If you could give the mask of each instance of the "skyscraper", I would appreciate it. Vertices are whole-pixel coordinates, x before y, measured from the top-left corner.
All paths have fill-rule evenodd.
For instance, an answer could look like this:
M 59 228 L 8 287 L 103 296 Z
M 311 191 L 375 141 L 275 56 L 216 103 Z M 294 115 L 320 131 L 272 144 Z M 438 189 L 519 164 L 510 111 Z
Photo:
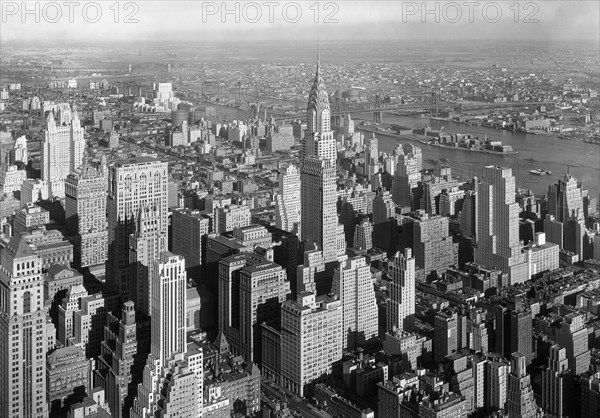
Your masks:
M 41 260 L 18 233 L 0 252 L 1 267 L 0 272 L 0 349 L 3 353 L 0 357 L 0 417 L 46 417 L 48 413 L 46 386 L 46 366 L 47 338 L 45 330 L 46 322 L 46 314 L 43 304 L 44 282 L 41 272 Z
M 202 264 L 203 242 L 203 236 L 209 234 L 210 230 L 210 218 L 198 210 L 181 209 L 173 210 L 172 221 L 172 252 L 178 255 L 184 256 L 186 263 L 186 269 L 194 268 Z
M 434 330 L 433 353 L 434 362 L 439 363 L 448 355 L 457 352 L 459 348 L 459 331 L 458 323 L 459 321 L 457 312 L 450 309 L 445 309 L 436 314 L 434 322 Z
M 185 360 L 187 346 L 185 317 L 186 311 L 186 275 L 184 258 L 168 252 L 162 252 L 154 263 L 151 306 L 151 351 L 144 370 L 143 383 L 138 386 L 138 395 L 134 401 L 130 416 L 137 418 L 156 416 L 161 412 L 165 416 L 198 416 L 199 410 L 197 377 L 189 368 Z
M 301 208 L 300 197 L 300 173 L 298 169 L 295 165 L 289 165 L 283 168 L 279 180 L 279 193 L 277 196 L 275 212 L 277 228 L 290 232 L 299 234 L 300 230 L 300 212 Z
M 513 285 L 528 280 L 528 266 L 519 239 L 519 206 L 515 199 L 515 179 L 510 168 L 503 168 L 492 166 L 486 166 L 481 180 L 477 185 L 477 242 L 474 254 L 474 262 L 489 268 L 496 268 L 509 275 L 509 284 Z
M 584 201 L 588 191 L 582 190 L 582 185 L 573 177 L 569 174 L 565 174 L 562 180 L 555 184 L 549 186 L 548 195 L 548 204 L 549 214 L 553 216 L 558 222 L 562 222 L 563 242 L 564 249 L 574 252 L 578 255 L 580 260 L 584 260 L 583 247 L 583 237 L 585 234 L 585 213 L 587 212 Z
M 167 240 L 166 234 L 160 228 L 162 215 L 160 209 L 156 206 L 152 207 L 148 206 L 144 208 L 140 207 L 135 222 L 135 232 L 130 235 L 130 273 L 133 281 L 137 284 L 136 289 L 135 300 L 137 309 L 151 316 L 150 307 L 153 289 L 151 284 L 153 280 L 152 276 L 153 272 L 152 267 L 153 262 L 158 259 L 160 252 L 166 248 L 165 244 Z
M 111 415 L 116 418 L 120 418 L 128 415 L 136 394 L 136 380 L 141 374 L 139 357 L 137 348 L 138 342 L 134 302 L 128 301 L 123 304 L 120 321 L 115 315 L 109 313 L 107 324 L 104 331 L 104 339 L 102 343 L 102 355 L 98 359 L 101 368 L 106 369 L 106 397 L 111 409 Z
M 356 225 L 354 235 L 354 248 L 367 251 L 373 247 L 373 238 L 372 240 L 373 232 L 373 227 L 372 223 L 367 219 L 369 218 L 364 218 L 360 223 Z
M 151 352 L 163 367 L 169 358 L 179 353 L 185 353 L 186 345 L 186 325 L 185 321 L 186 307 L 186 283 L 187 277 L 185 269 L 185 259 L 181 256 L 177 256 L 169 252 L 161 252 L 153 263 L 154 275 L 152 284 L 151 315 Z
M 101 264 L 106 261 L 108 248 L 108 236 L 106 214 L 106 197 L 108 172 L 105 163 L 96 164 L 87 162 L 68 175 L 65 184 L 65 212 L 66 222 L 70 232 L 78 235 L 74 246 L 76 266 L 81 268 Z
M 568 412 L 573 409 L 569 407 L 571 390 L 573 386 L 573 374 L 568 368 L 568 362 L 565 348 L 555 345 L 550 348 L 550 353 L 547 362 L 547 367 L 542 373 L 542 402 L 541 406 L 546 413 L 553 417 L 557 417 L 570 416 Z
M 42 180 L 46 181 L 48 185 L 48 196 L 65 197 L 65 180 L 70 173 L 80 166 L 83 160 L 85 148 L 84 130 L 81 126 L 78 113 L 74 111 L 70 125 L 64 126 L 57 126 L 52 111 L 48 115 L 46 128 L 44 132 L 44 140 L 42 144 L 41 171 Z
M 301 239 L 310 245 L 316 244 L 318 248 L 323 251 L 323 257 L 326 263 L 337 260 L 337 228 L 338 222 L 336 202 L 337 202 L 335 165 L 325 158 L 310 156 L 304 159 L 301 177 L 301 200 L 302 204 L 301 213 Z
M 387 319 L 387 331 L 393 334 L 394 328 L 406 331 L 411 331 L 414 324 L 415 304 L 415 260 L 412 256 L 412 249 L 406 248 L 403 255 L 398 252 L 389 262 L 388 267 L 391 281 L 390 286 L 390 299 L 388 300 Z
M 380 172 L 379 156 L 378 141 L 374 133 L 373 136 L 365 141 L 366 142 L 365 153 L 365 174 L 370 181 L 374 173 Z
M 326 296 L 322 296 L 317 299 L 314 293 L 300 292 L 295 301 L 287 300 L 282 304 L 281 333 L 281 381 L 283 387 L 300 396 L 304 396 L 306 386 L 322 379 L 333 371 L 334 363 L 342 358 L 342 306 L 340 300 L 333 300 Z
M 392 191 L 393 200 L 396 205 L 403 207 L 409 207 L 416 210 L 416 202 L 413 202 L 413 191 L 417 186 L 420 179 L 420 171 L 422 167 L 422 156 L 421 149 L 411 144 L 405 152 L 402 147 L 398 147 L 398 152 Z
M 433 272 L 442 273 L 452 265 L 458 266 L 458 243 L 454 243 L 449 231 L 449 218 L 440 216 L 434 216 L 430 217 L 426 212 L 419 210 L 413 225 L 413 245 L 416 267 L 422 270 L 422 273 L 425 277 Z
M 584 376 L 580 379 L 581 395 L 581 418 L 594 418 L 600 408 L 600 371 L 590 376 Z
M 260 363 L 261 355 L 261 342 L 260 323 L 280 318 L 280 305 L 290 293 L 290 284 L 287 280 L 286 272 L 281 266 L 261 258 L 253 254 L 239 254 L 224 258 L 219 264 L 219 328 L 226 336 L 234 353 L 242 356 L 247 363 L 253 362 Z
M 511 363 L 511 371 L 508 377 L 507 406 L 508 414 L 508 418 L 535 418 L 537 415 L 537 405 L 534 397 L 534 393 L 531 385 L 530 376 L 526 371 L 526 361 L 525 356 L 516 352 L 512 354 Z
M 378 335 L 378 314 L 375 293 L 370 268 L 365 257 L 354 257 L 343 262 L 334 272 L 332 292 L 338 295 L 342 303 L 342 341 L 343 347 L 349 350 L 353 350 L 371 338 Z
M 302 155 L 303 159 L 312 156 L 321 157 L 328 160 L 335 171 L 337 154 L 336 145 L 334 134 L 331 130 L 331 117 L 329 103 L 329 99 L 323 79 L 320 72 L 320 52 L 317 61 L 317 65 L 315 77 L 309 95 L 307 111 L 307 128 L 304 140 L 302 144 Z
M 167 248 L 167 232 L 168 228 L 167 209 L 167 184 L 168 178 L 167 163 L 148 157 L 139 157 L 121 161 L 109 167 L 109 183 L 107 207 L 108 211 L 108 246 L 107 279 L 108 289 L 121 295 L 123 301 L 132 300 L 136 303 L 136 309 L 142 302 L 143 294 L 138 293 L 138 287 L 145 288 L 145 284 L 138 283 L 131 268 L 130 259 L 130 235 L 135 234 L 140 226 L 138 219 L 140 215 L 150 212 L 151 216 L 146 217 L 140 224 L 153 231 L 151 235 L 157 238 L 155 242 L 157 246 L 153 249 L 154 255 L 159 254 Z
M 563 178 L 558 181 L 558 183 L 549 186 L 548 193 L 549 214 L 555 217 L 557 221 L 565 223 L 569 219 L 580 219 L 584 217 L 584 211 L 583 192 L 581 188 L 581 184 L 571 175 L 565 174 Z
M 398 223 L 395 219 L 395 206 L 392 195 L 386 191 L 379 190 L 373 201 L 373 245 L 378 248 L 386 251 L 390 258 L 395 252 L 398 239 Z
M 560 327 L 557 331 L 557 343 L 565 348 L 568 361 L 568 366 L 574 373 L 579 375 L 588 371 L 590 362 L 590 353 L 588 339 L 588 333 L 584 314 L 572 312 L 565 315 Z

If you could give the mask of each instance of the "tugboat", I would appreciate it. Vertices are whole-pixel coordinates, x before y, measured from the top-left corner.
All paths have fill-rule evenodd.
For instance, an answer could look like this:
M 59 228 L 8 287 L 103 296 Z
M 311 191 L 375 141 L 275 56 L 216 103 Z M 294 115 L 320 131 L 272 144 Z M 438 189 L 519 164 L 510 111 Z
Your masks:
M 539 176 L 548 175 L 552 175 L 552 172 L 538 168 L 539 169 L 536 169 L 530 170 L 530 174 L 539 175 Z

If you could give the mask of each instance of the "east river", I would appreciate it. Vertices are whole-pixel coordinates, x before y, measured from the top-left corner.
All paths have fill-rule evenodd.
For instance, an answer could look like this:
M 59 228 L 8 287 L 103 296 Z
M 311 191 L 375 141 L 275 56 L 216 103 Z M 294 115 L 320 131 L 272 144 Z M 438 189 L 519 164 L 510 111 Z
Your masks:
M 448 133 L 470 133 L 481 138 L 486 134 L 488 139 L 499 140 L 505 145 L 511 145 L 518 155 L 506 155 L 479 153 L 465 150 L 457 150 L 433 147 L 384 135 L 376 135 L 379 141 L 379 152 L 389 152 L 397 147 L 398 143 L 412 143 L 422 148 L 424 168 L 433 168 L 431 160 L 448 159 L 444 164 L 450 166 L 453 172 L 465 179 L 481 175 L 484 166 L 493 165 L 512 168 L 513 172 L 517 179 L 517 186 L 530 189 L 537 194 L 545 194 L 548 190 L 548 186 L 564 176 L 569 165 L 569 172 L 578 180 L 583 182 L 584 189 L 588 189 L 592 196 L 598 196 L 600 192 L 600 145 L 576 141 L 562 140 L 556 135 L 536 135 L 478 126 L 471 126 L 456 122 L 383 114 L 383 123 L 402 125 L 412 129 L 428 126 L 434 129 L 442 129 Z M 551 171 L 553 175 L 539 176 L 530 174 L 530 170 L 537 168 Z M 372 121 L 373 113 L 356 115 L 355 124 L 359 122 L 358 118 Z M 373 135 L 365 131 L 365 138 Z
M 495 165 L 512 168 L 513 172 L 517 179 L 517 186 L 530 189 L 537 194 L 545 194 L 548 190 L 548 186 L 564 176 L 569 165 L 569 172 L 578 180 L 583 182 L 583 187 L 588 190 L 592 196 L 598 196 L 600 192 L 600 145 L 560 139 L 557 135 L 536 135 L 478 126 L 471 126 L 455 122 L 384 114 L 383 123 L 402 125 L 413 129 L 428 126 L 450 133 L 470 133 L 481 138 L 486 134 L 488 139 L 498 139 L 505 145 L 511 145 L 518 155 L 506 155 L 479 153 L 471 151 L 432 147 L 410 141 L 382 135 L 377 135 L 379 142 L 379 151 L 391 153 L 399 143 L 414 143 L 422 148 L 424 168 L 432 168 L 434 164 L 430 160 L 448 159 L 444 164 L 452 167 L 452 172 L 464 179 L 469 179 L 475 176 L 481 176 L 484 166 Z M 245 118 L 247 112 L 224 106 L 204 104 L 215 107 L 218 119 L 228 119 Z M 530 174 L 530 170 L 537 168 L 551 171 L 553 175 L 539 176 Z M 365 113 L 354 116 L 357 125 L 360 119 L 372 120 L 373 113 Z M 370 137 L 370 133 L 365 132 L 365 138 Z

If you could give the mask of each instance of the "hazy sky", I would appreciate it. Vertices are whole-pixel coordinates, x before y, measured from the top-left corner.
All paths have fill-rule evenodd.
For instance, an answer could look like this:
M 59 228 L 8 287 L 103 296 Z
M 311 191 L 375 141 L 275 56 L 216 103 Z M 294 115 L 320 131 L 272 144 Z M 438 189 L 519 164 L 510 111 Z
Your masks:
M 348 0 L 331 2 L 297 1 L 177 1 L 72 1 L 76 6 L 70 6 L 68 1 L 45 2 L 27 2 L 25 11 L 21 1 L 0 0 L 1 11 L 0 32 L 1 41 L 50 41 L 62 39 L 89 41 L 224 40 L 302 39 L 344 40 L 358 39 L 544 39 L 553 40 L 598 39 L 600 31 L 600 5 L 599 1 L 557 0 L 530 1 L 522 0 L 498 1 L 376 1 Z

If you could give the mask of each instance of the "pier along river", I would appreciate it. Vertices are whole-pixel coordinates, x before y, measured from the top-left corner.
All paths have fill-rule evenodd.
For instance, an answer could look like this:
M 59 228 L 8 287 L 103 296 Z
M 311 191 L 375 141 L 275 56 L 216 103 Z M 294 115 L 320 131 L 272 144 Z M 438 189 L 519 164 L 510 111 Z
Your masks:
M 427 160 L 448 159 L 443 164 L 451 167 L 454 174 L 466 179 L 481 175 L 484 166 L 495 165 L 511 168 L 517 180 L 517 187 L 528 188 L 538 195 L 547 193 L 549 185 L 554 183 L 566 173 L 569 165 L 569 172 L 579 181 L 583 181 L 583 188 L 589 190 L 590 194 L 597 197 L 600 193 L 600 145 L 576 141 L 562 140 L 556 135 L 536 135 L 486 127 L 468 125 L 457 122 L 384 114 L 382 123 L 402 125 L 413 129 L 428 126 L 434 129 L 442 129 L 448 133 L 469 133 L 482 138 L 486 135 L 488 139 L 499 140 L 505 145 L 511 145 L 518 155 L 485 154 L 464 150 L 433 147 L 406 140 L 380 134 L 375 134 L 379 141 L 379 151 L 391 153 L 399 143 L 405 144 L 412 143 L 422 148 L 424 168 L 432 168 L 433 164 Z M 373 113 L 356 114 L 355 122 L 357 127 L 361 120 L 372 121 Z M 552 175 L 541 176 L 530 174 L 530 170 L 537 168 L 551 171 Z M 371 136 L 371 133 L 365 132 L 365 139 Z

